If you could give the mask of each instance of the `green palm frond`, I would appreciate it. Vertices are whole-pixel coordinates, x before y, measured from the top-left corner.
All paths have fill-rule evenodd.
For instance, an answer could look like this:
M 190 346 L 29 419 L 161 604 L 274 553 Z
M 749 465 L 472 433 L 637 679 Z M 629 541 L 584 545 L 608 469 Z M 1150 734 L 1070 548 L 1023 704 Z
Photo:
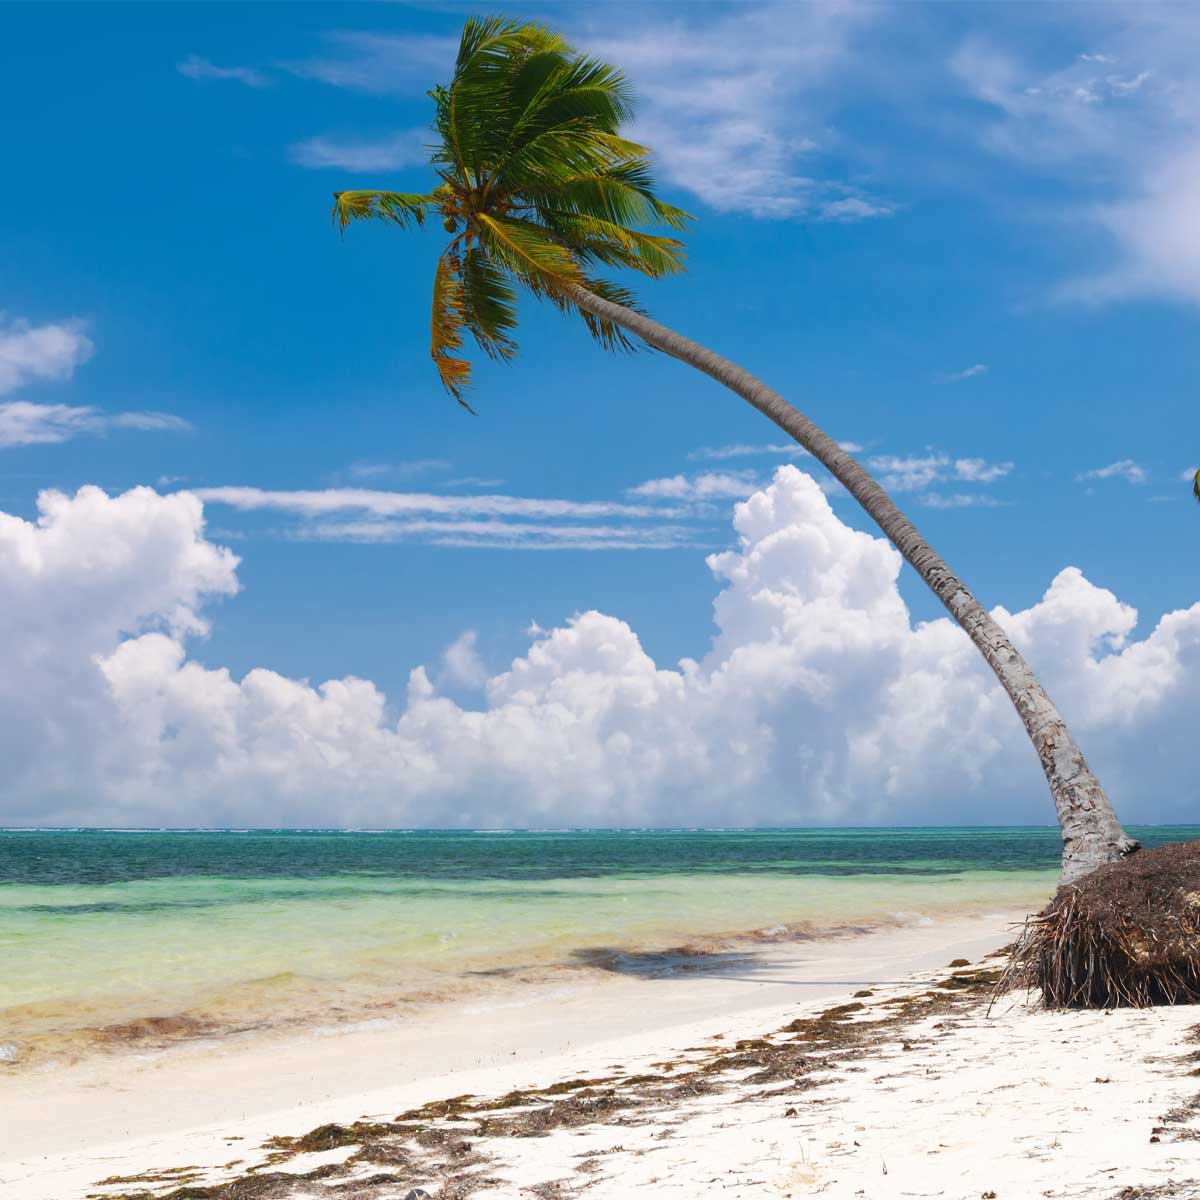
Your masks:
M 478 217 L 482 244 L 497 261 L 536 295 L 556 294 L 582 283 L 582 273 L 575 257 L 570 251 L 550 237 L 546 229 L 532 222 L 480 213 Z
M 550 209 L 542 209 L 539 214 L 547 227 L 566 245 L 583 257 L 590 254 L 601 262 L 625 266 L 654 278 L 683 271 L 684 244 L 677 239 L 640 232 L 599 217 Z
M 479 346 L 489 357 L 502 361 L 510 360 L 517 352 L 517 344 L 510 333 L 517 327 L 516 301 L 517 293 L 507 272 L 477 245 L 466 253 L 461 274 L 464 319 Z
M 342 230 L 353 221 L 380 221 L 406 229 L 422 226 L 429 215 L 439 215 L 451 239 L 436 265 L 431 322 L 431 351 L 442 385 L 465 407 L 472 371 L 461 351 L 468 331 L 484 355 L 506 362 L 516 354 L 517 297 L 520 290 L 581 318 L 590 334 L 607 350 L 633 350 L 637 346 L 620 328 L 579 308 L 580 288 L 634 310 L 638 301 L 623 283 L 596 275 L 629 272 L 656 279 L 684 269 L 684 244 L 677 236 L 693 218 L 656 195 L 647 148 L 621 134 L 633 115 L 632 93 L 622 73 L 604 62 L 578 54 L 562 36 L 547 27 L 506 17 L 487 17 L 465 22 L 450 83 L 432 89 L 434 143 L 429 156 L 438 184 L 425 195 L 381 190 L 336 192 L 333 218 Z
M 342 231 L 353 221 L 370 220 L 379 220 L 392 223 L 406 229 L 423 224 L 427 211 L 438 203 L 435 196 L 379 191 L 343 191 L 334 193 L 333 219 Z
M 1200 502 L 1200 469 L 1197 469 L 1193 478 L 1193 493 L 1198 502 Z

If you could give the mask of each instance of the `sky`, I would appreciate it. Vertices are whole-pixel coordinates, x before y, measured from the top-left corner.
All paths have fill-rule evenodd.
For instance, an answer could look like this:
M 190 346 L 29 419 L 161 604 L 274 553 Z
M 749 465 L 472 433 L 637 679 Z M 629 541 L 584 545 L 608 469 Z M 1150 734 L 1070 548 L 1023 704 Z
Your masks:
M 1010 823 L 1052 820 L 1046 788 L 1016 718 L 966 641 L 841 488 L 740 399 L 662 355 L 607 356 L 555 311 L 524 305 L 519 359 L 476 365 L 475 417 L 442 394 L 428 356 L 428 304 L 439 233 L 330 227 L 331 192 L 350 187 L 427 188 L 428 88 L 447 80 L 465 11 L 457 5 L 7 4 L 0 58 L 0 145 L 0 560 L 0 824 L 417 826 Z M 1200 689 L 1200 517 L 1187 478 L 1200 460 L 1194 415 L 1200 332 L 1200 10 L 1185 5 L 662 4 L 530 5 L 499 10 L 547 21 L 630 74 L 639 102 L 631 134 L 651 147 L 662 194 L 691 212 L 687 274 L 640 289 L 651 314 L 757 373 L 861 458 L 1031 657 L 1127 821 L 1195 819 L 1194 729 Z

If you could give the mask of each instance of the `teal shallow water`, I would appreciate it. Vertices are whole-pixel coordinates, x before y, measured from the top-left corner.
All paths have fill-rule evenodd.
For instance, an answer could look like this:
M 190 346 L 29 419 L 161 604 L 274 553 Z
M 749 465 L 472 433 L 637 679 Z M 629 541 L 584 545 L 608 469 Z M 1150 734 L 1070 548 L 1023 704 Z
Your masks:
M 14 1064 L 169 1036 L 398 1016 L 437 999 L 588 968 L 600 951 L 661 950 L 687 942 L 703 950 L 741 934 L 771 939 L 969 912 L 1037 906 L 1053 889 L 1059 849 L 1057 831 L 1044 829 L 938 830 L 458 832 L 214 832 L 0 831 L 0 1058 Z M 1137 830 L 1147 844 L 1200 835 L 1200 829 Z

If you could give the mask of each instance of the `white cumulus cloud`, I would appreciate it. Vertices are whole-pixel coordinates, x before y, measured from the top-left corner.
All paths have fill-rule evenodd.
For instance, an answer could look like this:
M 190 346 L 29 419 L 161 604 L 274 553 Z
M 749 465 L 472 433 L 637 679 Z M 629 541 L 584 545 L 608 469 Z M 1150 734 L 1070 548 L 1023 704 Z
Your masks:
M 138 489 L 113 498 L 94 488 L 42 495 L 35 523 L 0 514 L 0 746 L 6 772 L 0 815 L 7 823 L 344 825 L 743 824 L 1042 821 L 1052 817 L 1044 784 L 1018 719 L 969 642 L 947 618 L 914 625 L 898 589 L 900 557 L 886 541 L 844 525 L 812 478 L 787 465 L 735 510 L 736 547 L 707 559 L 717 585 L 714 641 L 703 656 L 671 667 L 655 664 L 628 623 L 592 610 L 545 631 L 506 670 L 488 677 L 470 640 L 461 639 L 431 672 L 417 665 L 398 709 L 369 681 L 350 677 L 313 685 L 260 667 L 239 678 L 189 657 L 189 643 L 205 631 L 209 604 L 237 590 L 235 557 L 206 539 L 199 499 Z M 1200 695 L 1200 604 L 1168 614 L 1137 638 L 1134 610 L 1067 567 L 1032 608 L 995 614 L 1032 658 L 1127 820 L 1187 818 L 1192 809 L 1194 714 Z M 441 693 L 432 678 L 448 672 L 481 688 L 477 706 L 463 706 Z

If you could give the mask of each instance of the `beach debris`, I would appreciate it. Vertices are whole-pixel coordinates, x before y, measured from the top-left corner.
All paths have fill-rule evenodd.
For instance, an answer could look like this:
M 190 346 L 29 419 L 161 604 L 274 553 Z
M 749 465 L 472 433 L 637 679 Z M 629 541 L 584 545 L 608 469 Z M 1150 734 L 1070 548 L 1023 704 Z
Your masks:
M 1001 986 L 1025 986 L 1038 991 L 1047 1008 L 1112 1008 L 1200 1002 L 1200 841 L 1166 844 L 1100 867 L 1076 882 L 1061 887 L 1049 905 L 1026 923 L 1005 972 Z
M 797 1018 L 781 1028 L 756 1037 L 712 1039 L 642 1073 L 574 1077 L 489 1098 L 470 1095 L 449 1096 L 400 1113 L 390 1121 L 368 1120 L 320 1125 L 298 1136 L 275 1137 L 262 1144 L 266 1159 L 218 1182 L 165 1174 L 106 1180 L 106 1185 L 134 1184 L 137 1191 L 93 1193 L 94 1200 L 311 1200 L 316 1194 L 365 1200 L 463 1200 L 505 1185 L 491 1170 L 502 1140 L 540 1138 L 556 1132 L 649 1127 L 669 1112 L 679 1117 L 710 1096 L 732 1091 L 736 1104 L 756 1100 L 779 1102 L 776 1112 L 795 1120 L 827 1100 L 806 1095 L 802 1108 L 795 1095 L 824 1085 L 884 1048 L 904 1041 L 913 1022 L 947 1016 L 980 1004 L 992 990 L 995 971 L 958 970 L 953 987 L 910 992 L 865 1004 L 856 1000 Z M 582 1167 L 576 1181 L 553 1179 L 523 1193 L 546 1197 L 574 1195 L 601 1178 L 597 1166 Z M 587 1146 L 584 1162 L 617 1153 L 643 1154 L 646 1147 Z

